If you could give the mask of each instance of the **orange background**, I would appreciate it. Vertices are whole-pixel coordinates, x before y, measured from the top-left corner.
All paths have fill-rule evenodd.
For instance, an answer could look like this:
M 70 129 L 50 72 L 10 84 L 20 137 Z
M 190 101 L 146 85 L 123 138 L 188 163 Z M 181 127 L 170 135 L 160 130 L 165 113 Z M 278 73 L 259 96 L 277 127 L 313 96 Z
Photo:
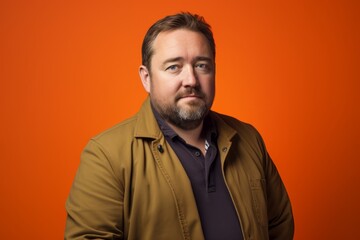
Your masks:
M 265 139 L 268 149 L 279 169 L 292 200 L 296 223 L 295 239 L 359 239 L 360 209 L 359 177 L 360 123 L 359 101 L 360 79 L 360 1 L 239 1 L 203 1 L 197 0 L 157 1 L 22 1 L 0 0 L 0 60 L 1 162 L 0 235 L 2 239 L 62 239 L 66 215 L 64 205 L 78 165 L 80 153 L 90 137 L 134 114 L 146 96 L 139 79 L 137 71 L 140 64 L 140 46 L 147 28 L 157 19 L 182 10 L 200 13 L 212 25 L 217 45 L 217 94 L 213 109 L 231 115 L 256 126 Z

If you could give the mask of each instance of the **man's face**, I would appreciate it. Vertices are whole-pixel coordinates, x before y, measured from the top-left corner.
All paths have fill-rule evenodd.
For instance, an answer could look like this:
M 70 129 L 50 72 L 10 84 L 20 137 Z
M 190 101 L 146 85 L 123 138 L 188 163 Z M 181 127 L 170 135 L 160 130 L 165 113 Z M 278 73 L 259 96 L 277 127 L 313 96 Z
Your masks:
M 213 55 L 206 38 L 200 33 L 184 29 L 161 32 L 153 42 L 153 52 L 150 71 L 143 66 L 140 69 L 140 74 L 146 91 L 150 93 L 151 102 L 155 108 L 159 113 L 167 122 L 183 129 L 192 129 L 199 126 L 205 116 L 211 107 L 214 98 L 215 90 L 215 65 Z

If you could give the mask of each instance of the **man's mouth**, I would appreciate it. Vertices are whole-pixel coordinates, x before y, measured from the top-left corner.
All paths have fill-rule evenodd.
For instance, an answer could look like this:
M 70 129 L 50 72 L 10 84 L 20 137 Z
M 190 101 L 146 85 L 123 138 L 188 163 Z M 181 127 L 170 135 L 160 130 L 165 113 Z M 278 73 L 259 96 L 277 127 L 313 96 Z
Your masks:
M 189 94 L 191 95 L 184 95 L 180 97 L 182 98 L 201 98 L 201 96 L 199 95 L 193 94 Z

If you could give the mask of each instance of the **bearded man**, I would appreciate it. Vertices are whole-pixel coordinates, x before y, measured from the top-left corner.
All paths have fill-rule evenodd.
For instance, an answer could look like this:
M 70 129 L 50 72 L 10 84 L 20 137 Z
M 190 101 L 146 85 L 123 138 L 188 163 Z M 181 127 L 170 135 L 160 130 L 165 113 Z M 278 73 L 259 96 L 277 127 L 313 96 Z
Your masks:
M 294 224 L 290 201 L 280 176 L 264 145 L 262 138 L 253 127 L 234 118 L 211 111 L 215 93 L 215 44 L 210 26 L 205 21 L 203 17 L 189 13 L 181 13 L 163 18 L 150 27 L 144 39 L 142 47 L 142 64 L 139 69 L 140 78 L 145 89 L 149 94 L 139 112 L 131 118 L 91 139 L 83 152 L 81 162 L 66 205 L 68 215 L 66 224 L 65 239 L 112 239 L 169 240 L 192 239 L 197 240 L 282 239 L 287 240 L 293 238 Z

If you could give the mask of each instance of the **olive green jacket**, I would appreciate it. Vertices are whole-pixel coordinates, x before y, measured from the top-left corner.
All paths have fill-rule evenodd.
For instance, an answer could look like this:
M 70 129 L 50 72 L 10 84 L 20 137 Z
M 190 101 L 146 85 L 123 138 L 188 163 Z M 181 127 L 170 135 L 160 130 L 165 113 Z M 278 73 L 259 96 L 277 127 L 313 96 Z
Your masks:
M 81 162 L 66 204 L 67 214 L 65 239 L 105 239 L 174 240 L 187 239 L 200 240 L 204 238 L 191 185 L 183 166 L 165 139 L 152 112 L 149 99 L 147 98 L 138 114 L 95 137 L 87 145 L 82 155 Z M 219 133 L 218 145 L 223 175 L 237 212 L 245 239 L 263 240 L 268 239 L 282 239 L 287 240 L 293 238 L 294 225 L 291 207 L 287 193 L 275 166 L 269 156 L 260 135 L 253 127 L 230 117 L 211 112 Z

